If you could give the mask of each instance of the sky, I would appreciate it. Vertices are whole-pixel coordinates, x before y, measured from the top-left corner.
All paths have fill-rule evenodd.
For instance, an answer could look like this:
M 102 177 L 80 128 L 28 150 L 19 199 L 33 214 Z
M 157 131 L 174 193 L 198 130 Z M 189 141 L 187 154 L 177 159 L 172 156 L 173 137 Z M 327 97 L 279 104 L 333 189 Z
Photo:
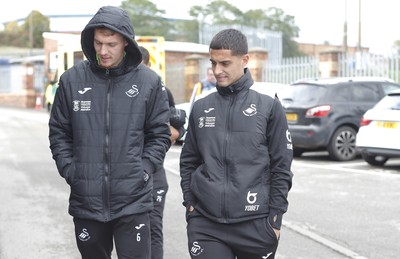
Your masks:
M 326 42 L 337 45 L 343 44 L 344 24 L 347 20 L 348 46 L 356 46 L 358 42 L 359 27 L 359 3 L 361 3 L 361 46 L 370 48 L 370 52 L 378 54 L 389 54 L 393 51 L 392 47 L 395 40 L 400 40 L 400 31 L 396 22 L 400 7 L 400 1 L 396 0 L 246 0 L 228 0 L 229 3 L 236 6 L 244 11 L 251 9 L 267 9 L 271 7 L 276 7 L 281 9 L 288 15 L 294 16 L 295 23 L 300 29 L 299 37 L 295 40 L 302 43 L 313 43 L 320 44 Z M 0 23 L 27 17 L 32 10 L 36 10 L 45 15 L 68 14 L 94 14 L 102 5 L 120 5 L 121 0 L 22 0 L 13 0 L 7 2 L 7 7 L 3 6 L 0 10 Z M 166 18 L 189 18 L 188 11 L 192 5 L 206 5 L 211 0 L 151 0 L 158 8 L 166 11 Z

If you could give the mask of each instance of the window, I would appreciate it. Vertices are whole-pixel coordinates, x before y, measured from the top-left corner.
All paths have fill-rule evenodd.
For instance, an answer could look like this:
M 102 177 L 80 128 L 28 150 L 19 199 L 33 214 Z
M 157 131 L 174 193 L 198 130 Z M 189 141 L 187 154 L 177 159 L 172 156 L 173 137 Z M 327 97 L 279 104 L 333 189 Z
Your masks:
M 391 92 L 397 89 L 400 89 L 400 86 L 398 85 L 387 83 L 382 83 L 382 87 L 385 94 L 386 95 Z
M 379 85 L 376 83 L 366 83 L 360 82 L 362 83 L 356 83 L 352 85 L 352 91 L 353 99 L 354 101 L 363 102 L 378 102 L 381 98 L 379 94 Z
M 329 98 L 334 102 L 344 102 L 349 101 L 349 90 L 350 86 L 348 85 L 338 85 L 336 88 L 335 86 L 333 90 L 332 88 L 331 95 Z

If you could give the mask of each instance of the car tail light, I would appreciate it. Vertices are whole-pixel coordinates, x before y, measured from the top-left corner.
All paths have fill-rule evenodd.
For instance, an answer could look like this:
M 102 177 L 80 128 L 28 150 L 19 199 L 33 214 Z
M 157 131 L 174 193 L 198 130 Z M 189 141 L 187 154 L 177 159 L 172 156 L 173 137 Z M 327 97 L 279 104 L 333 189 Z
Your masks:
M 360 128 L 362 126 L 366 126 L 370 124 L 371 122 L 371 120 L 365 119 L 363 116 L 360 122 Z
M 306 111 L 306 117 L 326 117 L 329 113 L 331 110 L 331 106 L 329 105 L 321 105 L 323 106 L 319 106 L 311 108 Z

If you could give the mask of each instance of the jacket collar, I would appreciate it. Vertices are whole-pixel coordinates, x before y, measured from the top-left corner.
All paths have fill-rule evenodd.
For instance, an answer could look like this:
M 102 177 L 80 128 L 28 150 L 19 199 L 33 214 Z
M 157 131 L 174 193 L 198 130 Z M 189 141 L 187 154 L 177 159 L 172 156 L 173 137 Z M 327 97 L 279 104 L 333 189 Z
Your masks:
M 234 95 L 244 90 L 248 90 L 253 84 L 254 82 L 248 69 L 249 68 L 245 68 L 244 71 L 244 75 L 237 81 L 229 86 L 225 87 L 216 86 L 218 93 L 222 95 Z

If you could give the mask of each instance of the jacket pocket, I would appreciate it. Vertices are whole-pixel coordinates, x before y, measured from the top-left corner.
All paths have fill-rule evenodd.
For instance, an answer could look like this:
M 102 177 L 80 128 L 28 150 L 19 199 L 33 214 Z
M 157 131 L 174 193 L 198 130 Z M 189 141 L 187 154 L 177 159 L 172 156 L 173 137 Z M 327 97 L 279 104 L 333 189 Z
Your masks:
M 268 236 L 272 237 L 271 238 L 274 242 L 278 242 L 279 239 L 276 235 L 274 230 L 270 222 L 269 221 L 269 217 L 268 217 L 266 218 L 265 219 L 266 223 L 265 223 Z
M 72 184 L 75 174 L 76 168 L 76 166 L 74 162 L 72 162 L 67 166 L 65 168 L 63 174 L 63 176 L 67 183 L 70 185 Z
M 186 221 L 187 222 L 189 222 L 190 219 L 196 216 L 197 212 L 196 209 L 192 209 L 194 210 L 190 212 L 189 211 L 187 208 L 185 213 Z

